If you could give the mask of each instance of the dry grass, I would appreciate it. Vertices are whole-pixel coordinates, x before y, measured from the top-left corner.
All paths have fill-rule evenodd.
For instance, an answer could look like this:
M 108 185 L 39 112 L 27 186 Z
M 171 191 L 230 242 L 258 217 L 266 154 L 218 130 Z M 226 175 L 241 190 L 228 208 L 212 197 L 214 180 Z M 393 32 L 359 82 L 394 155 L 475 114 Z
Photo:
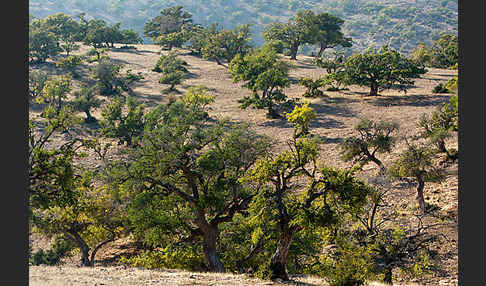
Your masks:
M 212 273 L 192 272 L 165 269 L 157 270 L 149 270 L 141 268 L 133 268 L 120 266 L 114 267 L 107 267 L 85 268 L 70 266 L 57 267 L 55 266 L 31 266 L 29 269 L 29 285 L 42 286 L 107 285 L 116 286 L 127 285 L 168 285 L 173 286 L 194 285 L 217 286 L 245 286 L 284 285 L 307 286 L 325 286 L 329 284 L 323 279 L 311 276 L 304 276 L 294 277 L 288 282 L 278 281 L 262 280 L 250 277 L 246 275 Z M 378 282 L 370 282 L 368 286 L 384 286 L 386 285 Z M 393 284 L 397 286 L 422 286 L 423 284 Z
M 351 165 L 342 161 L 339 156 L 339 143 L 345 138 L 354 134 L 354 126 L 361 118 L 396 121 L 400 126 L 398 136 L 402 138 L 416 133 L 418 120 L 423 113 L 429 113 L 442 103 L 448 101 L 450 94 L 433 94 L 432 90 L 434 86 L 457 75 L 457 70 L 431 69 L 417 81 L 406 93 L 390 90 L 382 92 L 381 96 L 372 98 L 365 95 L 369 90 L 363 87 L 351 86 L 349 91 L 331 92 L 325 91 L 327 97 L 307 99 L 319 116 L 310 124 L 311 132 L 322 139 L 321 161 L 325 164 L 337 167 L 347 167 Z M 276 151 L 284 149 L 286 144 L 282 144 L 293 135 L 292 126 L 284 119 L 267 119 L 265 110 L 250 109 L 244 110 L 240 109 L 237 100 L 250 93 L 232 80 L 226 67 L 190 55 L 185 51 L 179 51 L 180 57 L 188 63 L 189 76 L 178 89 L 183 95 L 191 85 L 206 85 L 216 98 L 215 103 L 210 106 L 210 115 L 214 118 L 226 117 L 234 121 L 251 123 L 257 131 L 268 135 L 281 144 L 276 144 Z M 426 184 L 425 195 L 427 202 L 439 206 L 438 217 L 446 218 L 451 223 L 438 230 L 447 236 L 448 241 L 438 246 L 438 252 L 446 256 L 442 261 L 444 271 L 427 280 L 432 285 L 438 285 L 439 281 L 446 279 L 457 281 L 458 262 L 457 241 L 457 212 L 458 186 L 457 163 L 447 168 L 448 175 L 446 180 L 439 184 Z M 46 278 L 53 283 L 51 276 L 62 278 L 62 285 L 75 285 L 77 280 L 92 272 L 91 278 L 100 283 L 119 285 L 163 285 L 163 276 L 179 272 L 115 268 L 80 269 L 76 268 L 50 268 L 33 267 L 31 280 L 41 285 Z M 134 73 L 141 72 L 145 79 L 133 85 L 134 95 L 149 108 L 168 101 L 168 95 L 162 95 L 161 90 L 167 87 L 157 82 L 161 74 L 150 71 L 160 56 L 159 47 L 152 45 L 138 45 L 136 50 L 123 50 L 115 49 L 108 52 L 111 57 L 126 66 L 123 71 L 130 68 Z M 325 71 L 313 65 L 311 57 L 299 56 L 294 69 L 289 73 L 294 83 L 284 91 L 289 97 L 299 98 L 305 90 L 296 83 L 299 78 L 305 76 L 316 78 L 324 75 Z M 415 190 L 413 185 L 401 185 L 390 193 L 390 200 L 405 213 L 412 213 L 415 203 Z M 198 282 L 189 274 L 183 273 L 180 284 L 166 284 L 170 285 L 274 285 L 267 282 L 248 280 L 250 284 L 238 284 L 238 280 L 245 276 L 225 276 L 222 282 L 212 281 L 217 284 L 189 284 Z M 397 154 L 406 147 L 404 143 L 399 143 L 391 154 L 380 155 L 385 165 L 396 158 Z M 94 129 L 87 126 L 78 130 L 79 134 L 89 136 L 94 134 Z M 362 174 L 363 178 L 372 174 L 377 170 L 373 165 L 368 165 Z M 147 284 L 141 283 L 130 277 L 138 272 Z M 51 63 L 40 67 L 44 70 L 57 73 Z M 457 135 L 449 140 L 449 146 L 457 149 Z M 101 119 L 100 108 L 92 113 L 96 118 Z M 109 160 L 116 157 L 117 147 L 108 156 Z M 112 283 L 102 279 L 105 274 L 112 276 Z M 81 69 L 86 76 L 89 67 L 95 64 L 89 64 Z M 78 53 L 85 53 L 89 48 L 83 47 Z M 148 282 L 152 276 L 160 282 Z M 31 109 L 31 115 L 35 115 L 38 111 Z M 439 285 L 457 285 L 452 282 Z M 68 273 L 69 276 L 54 276 Z M 120 276 L 110 274 L 120 272 Z M 209 274 L 196 274 L 202 277 Z M 92 165 L 99 164 L 93 160 Z M 308 285 L 317 285 L 312 282 Z

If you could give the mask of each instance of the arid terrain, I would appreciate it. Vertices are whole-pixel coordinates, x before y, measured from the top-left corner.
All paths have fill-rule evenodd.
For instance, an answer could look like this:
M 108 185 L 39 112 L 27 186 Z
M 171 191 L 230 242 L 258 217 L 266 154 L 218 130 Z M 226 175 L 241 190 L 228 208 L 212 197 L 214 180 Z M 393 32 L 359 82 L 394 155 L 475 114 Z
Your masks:
M 439 82 L 445 82 L 457 75 L 457 70 L 450 70 L 429 68 L 427 73 L 415 81 L 414 85 L 405 92 L 396 90 L 388 90 L 381 92 L 381 97 L 368 97 L 369 88 L 349 86 L 349 90 L 336 92 L 325 91 L 325 97 L 306 99 L 318 115 L 310 124 L 311 132 L 322 139 L 321 161 L 325 164 L 338 167 L 348 167 L 352 165 L 342 161 L 339 156 L 339 143 L 345 138 L 355 134 L 354 126 L 362 118 L 378 120 L 396 121 L 400 126 L 398 137 L 402 138 L 417 134 L 417 123 L 422 113 L 430 113 L 440 104 L 447 101 L 452 94 L 435 94 L 431 91 Z M 111 257 L 122 255 L 127 248 L 123 246 L 128 240 L 122 240 L 105 246 L 99 253 L 97 259 L 97 268 L 81 268 L 74 266 L 77 262 L 77 257 L 67 259 L 63 266 L 50 267 L 44 266 L 29 266 L 29 285 L 275 285 L 279 282 L 264 281 L 242 275 L 194 273 L 171 270 L 147 270 L 116 265 L 116 260 Z M 293 126 L 284 119 L 268 119 L 265 115 L 267 111 L 249 108 L 245 110 L 240 109 L 237 100 L 250 93 L 238 83 L 233 83 L 227 67 L 189 55 L 188 51 L 179 50 L 180 58 L 188 63 L 189 74 L 183 85 L 175 87 L 183 94 L 189 86 L 206 85 L 215 98 L 209 113 L 214 118 L 228 118 L 234 121 L 251 123 L 257 131 L 268 135 L 278 141 L 277 149 L 285 149 L 285 141 L 292 137 Z M 425 198 L 427 203 L 438 206 L 431 219 L 441 220 L 442 226 L 437 231 L 443 234 L 445 239 L 436 246 L 439 253 L 444 257 L 441 261 L 441 271 L 419 281 L 403 281 L 401 277 L 393 277 L 397 283 L 418 283 L 422 285 L 457 285 L 458 268 L 457 231 L 458 179 L 457 163 L 447 165 L 447 179 L 441 183 L 425 183 Z M 107 52 L 110 57 L 125 65 L 121 73 L 130 68 L 134 74 L 140 72 L 145 78 L 133 85 L 133 92 L 136 98 L 145 103 L 149 109 L 159 103 L 168 102 L 168 95 L 162 95 L 160 91 L 166 87 L 158 82 L 160 74 L 150 71 L 160 57 L 160 47 L 153 45 L 138 45 L 136 50 L 113 49 Z M 299 78 L 305 76 L 316 78 L 324 75 L 325 71 L 312 64 L 312 57 L 299 56 L 290 73 L 292 81 L 292 86 L 284 90 L 288 97 L 300 98 L 305 89 L 297 84 Z M 412 213 L 415 206 L 415 184 L 397 183 L 390 195 L 390 201 L 405 215 Z M 294 277 L 290 285 L 325 285 L 324 280 L 310 277 Z M 392 153 L 380 156 L 385 165 L 391 162 L 406 145 L 402 139 Z M 31 238 L 33 249 L 49 246 L 47 241 L 34 234 Z M 30 68 L 39 69 L 55 73 L 55 65 L 50 63 Z M 370 163 L 360 175 L 365 178 L 378 170 Z M 457 149 L 457 136 L 453 136 L 447 144 L 451 147 Z M 88 136 L 95 131 L 89 126 L 79 133 Z M 79 73 L 87 75 L 90 64 L 84 64 Z M 96 118 L 101 119 L 101 108 L 92 113 Z M 83 46 L 78 54 L 84 53 L 90 48 Z M 108 157 L 117 155 L 115 147 Z M 31 108 L 31 114 L 39 112 Z

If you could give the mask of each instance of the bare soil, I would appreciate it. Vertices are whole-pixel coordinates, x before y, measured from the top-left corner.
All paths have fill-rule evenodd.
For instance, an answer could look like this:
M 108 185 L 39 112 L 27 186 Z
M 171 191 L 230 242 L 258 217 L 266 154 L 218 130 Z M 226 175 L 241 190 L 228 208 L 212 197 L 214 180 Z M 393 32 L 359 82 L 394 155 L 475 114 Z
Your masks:
M 423 113 L 429 114 L 439 105 L 449 100 L 451 94 L 433 94 L 432 90 L 439 82 L 443 83 L 457 75 L 457 70 L 450 70 L 429 68 L 427 73 L 415 82 L 406 92 L 395 90 L 385 90 L 377 97 L 368 97 L 369 88 L 350 86 L 348 91 L 324 91 L 326 97 L 301 99 L 308 102 L 318 115 L 310 125 L 311 132 L 322 139 L 321 160 L 323 164 L 338 167 L 348 167 L 352 164 L 341 161 L 339 155 L 339 144 L 345 138 L 355 134 L 354 126 L 362 118 L 377 120 L 396 121 L 400 127 L 397 137 L 404 138 L 416 134 L 418 130 L 417 123 Z M 205 85 L 215 97 L 215 103 L 210 106 L 210 115 L 214 118 L 228 118 L 237 122 L 250 122 L 257 131 L 270 136 L 277 141 L 276 151 L 285 149 L 285 143 L 293 134 L 293 126 L 284 119 L 266 119 L 266 110 L 261 110 L 249 108 L 245 110 L 239 108 L 238 99 L 251 93 L 239 83 L 233 83 L 227 67 L 192 56 L 186 50 L 178 50 L 179 57 L 188 63 L 189 75 L 181 86 L 176 87 L 181 93 L 171 95 L 161 94 L 161 90 L 167 87 L 159 83 L 160 74 L 150 71 L 160 56 L 160 47 L 153 45 L 138 45 L 136 50 L 111 49 L 108 53 L 110 57 L 125 65 L 121 73 L 130 68 L 134 74 L 140 72 L 145 78 L 133 85 L 133 95 L 149 108 L 168 101 L 168 96 L 182 96 L 190 86 Z M 30 267 L 30 279 L 34 285 L 78 285 L 82 284 L 99 285 L 274 285 L 267 282 L 247 278 L 243 276 L 215 276 L 206 281 L 209 274 L 162 270 L 158 271 L 106 266 L 86 269 L 73 267 L 74 262 L 62 267 Z M 418 282 L 428 285 L 457 285 L 458 270 L 457 229 L 458 177 L 457 163 L 447 166 L 447 179 L 441 183 L 427 183 L 424 190 L 426 202 L 438 207 L 430 221 L 440 219 L 444 224 L 438 231 L 447 239 L 437 246 L 437 251 L 446 258 L 441 260 L 443 270 Z M 312 58 L 299 55 L 290 74 L 293 84 L 283 91 L 291 98 L 300 98 L 305 89 L 297 84 L 298 79 L 304 76 L 318 78 L 325 74 L 324 70 L 312 65 Z M 407 215 L 415 210 L 415 184 L 398 184 L 390 194 L 390 200 Z M 121 251 L 120 244 L 114 243 L 99 251 L 99 261 L 106 261 Z M 382 160 L 386 166 L 407 146 L 401 139 L 391 154 L 380 155 Z M 96 128 L 87 124 L 77 132 L 86 136 L 93 135 Z M 59 74 L 52 62 L 31 69 L 40 69 Z M 44 240 L 35 236 L 31 236 L 34 248 L 49 245 Z M 361 175 L 365 178 L 378 170 L 371 164 L 366 166 Z M 457 135 L 449 140 L 448 147 L 458 149 Z M 80 73 L 86 76 L 92 64 L 85 64 L 80 69 Z M 117 147 L 109 154 L 108 159 L 117 157 Z M 92 113 L 96 118 L 101 119 L 101 108 Z M 174 280 L 164 280 L 170 275 L 180 277 Z M 84 53 L 90 48 L 83 46 L 78 53 Z M 31 108 L 31 116 L 38 114 L 38 110 Z M 90 164 L 96 165 L 100 163 L 94 160 Z M 393 277 L 400 282 L 400 277 Z M 80 83 L 75 81 L 74 87 Z

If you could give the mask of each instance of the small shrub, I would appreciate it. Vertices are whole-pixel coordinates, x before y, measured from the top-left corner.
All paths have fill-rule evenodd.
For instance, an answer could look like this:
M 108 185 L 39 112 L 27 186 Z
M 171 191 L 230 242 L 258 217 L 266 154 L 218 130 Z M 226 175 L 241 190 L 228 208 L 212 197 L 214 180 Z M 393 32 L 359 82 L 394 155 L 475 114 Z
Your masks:
M 127 264 L 136 267 L 143 267 L 149 269 L 163 268 L 176 269 L 180 269 L 192 271 L 203 270 L 205 265 L 203 257 L 191 249 L 187 248 L 168 249 L 167 248 L 160 251 L 146 251 L 139 255 L 129 258 L 122 257 L 119 262 L 123 264 Z
M 272 276 L 272 271 L 270 268 L 270 264 L 268 263 L 263 263 L 259 265 L 257 270 L 254 275 L 255 277 L 266 280 L 271 278 Z
M 343 245 L 338 248 L 338 257 L 334 259 L 328 257 L 324 258 L 323 265 L 323 272 L 326 277 L 329 278 L 329 286 L 353 286 L 364 285 L 366 280 L 370 279 L 372 276 L 373 264 L 368 250 L 362 247 L 357 246 L 350 243 L 343 243 Z
M 35 265 L 54 265 L 58 264 L 63 257 L 71 256 L 71 251 L 73 250 L 74 246 L 72 242 L 67 240 L 56 240 L 52 248 L 46 251 L 40 248 L 37 252 L 31 253 L 29 260 L 30 264 Z
M 433 88 L 433 93 L 449 93 L 449 91 L 447 87 L 442 83 L 440 83 Z

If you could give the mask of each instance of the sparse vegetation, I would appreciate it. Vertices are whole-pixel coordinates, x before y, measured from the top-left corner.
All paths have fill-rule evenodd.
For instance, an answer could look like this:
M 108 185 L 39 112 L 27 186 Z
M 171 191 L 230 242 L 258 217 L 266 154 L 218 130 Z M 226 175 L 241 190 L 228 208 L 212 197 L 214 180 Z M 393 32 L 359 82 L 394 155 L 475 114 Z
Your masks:
M 118 22 L 113 23 L 80 14 L 74 18 L 61 14 L 45 19 L 30 18 L 31 28 L 54 36 L 61 50 L 37 64 L 39 58 L 32 56 L 29 77 L 29 226 L 35 241 L 28 251 L 33 269 L 43 269 L 33 264 L 76 264 L 84 266 L 119 264 L 150 268 L 168 268 L 195 271 L 192 275 L 200 278 L 204 271 L 248 273 L 253 284 L 283 282 L 277 279 L 300 281 L 315 278 L 311 284 L 362 285 L 378 279 L 388 284 L 414 279 L 419 283 L 444 284 L 441 279 L 455 279 L 457 208 L 454 201 L 457 196 L 457 166 L 458 96 L 448 94 L 433 95 L 433 84 L 440 80 L 448 91 L 457 92 L 457 71 L 449 69 L 423 69 L 423 51 L 407 58 L 400 52 L 388 48 L 352 54 L 350 44 L 347 13 L 359 9 L 386 19 L 405 18 L 417 12 L 404 7 L 387 9 L 381 5 L 363 5 L 359 0 L 332 2 L 329 6 L 335 13 L 318 12 L 311 2 L 281 1 L 268 6 L 265 1 L 254 0 L 255 14 L 268 9 L 262 21 L 268 24 L 287 21 L 271 15 L 286 6 L 294 11 L 288 23 L 298 22 L 307 38 L 297 51 L 313 54 L 292 59 L 278 54 L 286 49 L 283 41 L 273 39 L 260 47 L 254 42 L 256 25 L 240 24 L 228 29 L 217 24 L 219 18 L 201 20 L 202 11 L 191 14 L 181 7 L 160 7 L 161 17 L 150 20 L 154 41 L 173 51 L 161 51 L 159 45 L 138 45 L 137 33 Z M 382 97 L 363 97 L 358 94 L 374 80 L 350 80 L 366 74 L 369 63 L 374 63 Z M 138 3 L 111 1 L 110 10 L 123 15 L 123 10 Z M 392 89 L 397 82 L 400 86 L 416 84 L 408 96 L 400 96 Z M 236 11 L 229 8 L 225 12 L 233 19 L 247 19 L 246 10 Z M 178 91 L 167 96 L 159 94 L 159 81 Z M 410 192 L 415 186 L 420 212 L 411 207 Z M 216 52 L 220 64 L 207 60 L 209 51 Z M 267 109 L 267 117 L 258 110 L 240 110 L 250 106 Z M 52 246 L 38 245 L 38 239 L 51 239 Z M 378 58 L 359 64 L 358 56 Z M 61 259 L 64 255 L 73 255 L 77 261 Z M 308 97 L 304 103 L 297 103 L 304 93 Z M 320 88 L 331 86 L 325 97 Z M 364 21 L 359 29 L 374 25 Z M 410 34 L 417 35 L 420 31 L 412 27 Z M 194 22 L 215 23 L 208 27 Z M 87 275 L 93 285 L 96 277 Z M 215 277 L 237 277 L 211 274 Z

